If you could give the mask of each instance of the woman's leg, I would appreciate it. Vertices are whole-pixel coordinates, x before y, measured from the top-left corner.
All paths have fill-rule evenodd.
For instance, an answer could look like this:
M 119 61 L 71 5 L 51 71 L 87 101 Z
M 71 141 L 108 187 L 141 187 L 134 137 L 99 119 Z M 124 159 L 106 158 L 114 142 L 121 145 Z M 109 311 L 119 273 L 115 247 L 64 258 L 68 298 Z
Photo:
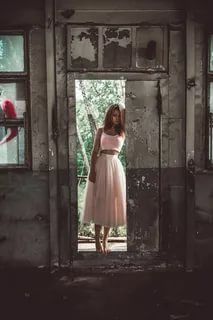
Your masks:
M 95 224 L 95 239 L 96 251 L 99 252 L 103 252 L 102 246 L 100 240 L 100 234 L 102 226 L 100 225 Z
M 110 227 L 104 227 L 103 243 L 103 251 L 104 253 L 108 253 L 109 252 L 108 245 L 108 237 L 110 229 Z

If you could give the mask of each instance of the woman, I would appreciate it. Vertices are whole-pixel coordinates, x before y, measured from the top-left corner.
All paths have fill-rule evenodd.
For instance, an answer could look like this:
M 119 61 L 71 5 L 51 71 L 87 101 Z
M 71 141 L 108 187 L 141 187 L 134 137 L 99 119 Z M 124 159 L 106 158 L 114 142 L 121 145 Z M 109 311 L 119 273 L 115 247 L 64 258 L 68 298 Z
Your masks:
M 126 185 L 125 174 L 121 163 L 118 157 L 118 155 L 123 145 L 125 137 L 125 131 L 124 127 L 125 119 L 125 110 L 123 106 L 116 104 L 112 104 L 107 111 L 104 122 L 104 127 L 98 129 L 96 134 L 91 159 L 91 166 L 86 188 L 84 207 L 82 215 L 82 222 L 84 223 L 92 221 L 95 223 L 95 236 L 96 252 L 107 253 L 108 249 L 107 243 L 109 232 L 111 227 L 115 227 L 126 223 Z M 104 227 L 103 240 L 101 245 L 100 236 L 102 226 Z

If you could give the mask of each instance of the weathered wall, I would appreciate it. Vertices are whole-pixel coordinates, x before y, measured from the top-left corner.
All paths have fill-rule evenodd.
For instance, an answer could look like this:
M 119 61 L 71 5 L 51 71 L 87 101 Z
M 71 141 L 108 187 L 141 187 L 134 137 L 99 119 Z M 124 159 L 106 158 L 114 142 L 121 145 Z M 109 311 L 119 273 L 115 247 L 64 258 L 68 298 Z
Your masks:
M 194 253 L 194 262 L 195 266 L 200 267 L 213 267 L 213 255 L 212 251 L 213 245 L 213 178 L 212 173 L 201 173 L 196 175 L 195 182 L 195 205 L 194 228 L 194 233 L 193 235 L 195 244 Z
M 206 266 L 213 266 L 213 254 L 212 252 L 213 244 L 213 171 L 206 169 L 206 142 L 205 137 L 207 124 L 206 117 L 206 93 L 205 89 L 207 84 L 205 74 L 207 61 L 205 60 L 207 47 L 204 24 L 199 22 L 195 24 L 195 84 L 196 82 L 195 91 L 195 170 L 195 206 L 193 230 L 194 248 L 194 264 L 199 267 Z
M 0 5 L 0 9 L 2 13 L 4 12 L 1 17 L 1 26 L 10 27 L 27 26 L 31 27 L 33 25 L 44 26 L 44 0 L 40 0 L 36 1 L 30 0 L 29 1 L 25 0 L 16 1 L 12 0 L 7 0 L 9 1 L 1 1 Z
M 157 93 L 158 92 L 157 81 L 127 81 L 126 86 L 126 132 L 127 136 L 126 143 L 127 171 L 127 197 L 128 235 L 128 250 L 132 251 L 155 250 L 159 250 L 159 170 L 159 129 L 160 125 L 158 112 Z
M 184 262 L 185 239 L 189 236 L 185 233 L 186 214 L 185 207 L 185 47 L 184 35 L 185 7 L 181 1 L 137 1 L 96 1 L 72 1 L 68 0 L 56 1 L 56 61 L 57 116 L 58 122 L 56 136 L 52 138 L 52 103 L 47 114 L 46 87 L 48 83 L 46 76 L 46 57 L 48 61 L 48 47 L 45 53 L 45 8 L 44 1 L 10 0 L 0 4 L 1 16 L 1 27 L 26 27 L 29 31 L 30 100 L 31 128 L 32 170 L 20 171 L 0 171 L 0 261 L 5 264 L 13 264 L 31 265 L 48 264 L 51 245 L 57 262 L 59 249 L 61 262 L 66 263 L 69 259 L 69 250 L 76 252 L 77 228 L 76 217 L 70 214 L 76 211 L 76 193 L 75 152 L 76 134 L 75 130 L 74 85 L 75 73 L 71 71 L 67 72 L 66 32 L 67 24 L 81 24 L 90 25 L 94 23 L 101 25 L 114 24 L 164 24 L 169 26 L 169 62 L 168 77 L 157 74 L 155 78 L 147 76 L 151 80 L 157 80 L 157 76 L 161 78 L 160 82 L 163 104 L 161 119 L 161 145 L 158 144 L 161 166 L 155 166 L 159 183 L 152 193 L 158 200 L 160 241 L 159 247 L 173 258 Z M 194 177 L 195 183 L 195 211 L 192 218 L 194 227 L 186 230 L 193 233 L 193 255 L 195 264 L 201 266 L 210 262 L 211 258 L 213 232 L 212 227 L 212 174 L 205 170 L 205 84 L 204 37 L 202 25 L 197 23 L 195 35 L 195 71 L 196 75 L 195 100 L 195 164 L 198 171 Z M 48 148 L 48 140 L 57 138 L 59 145 L 57 157 L 59 171 L 54 173 L 54 180 L 49 179 L 49 165 Z M 137 182 L 147 172 L 145 166 L 138 176 L 137 170 L 131 173 L 131 177 L 136 178 L 129 182 L 132 189 L 142 192 L 143 182 L 139 188 Z M 58 186 L 53 185 L 51 194 L 54 208 L 50 226 L 49 205 L 49 185 L 59 182 Z M 199 16 L 200 3 L 195 9 L 198 19 L 205 17 L 203 10 Z M 146 222 L 148 227 L 156 221 L 156 213 Z M 48 28 L 54 30 L 51 18 L 46 25 L 46 34 Z M 60 215 L 58 215 L 56 196 L 59 200 Z M 55 71 L 49 67 L 49 79 Z M 116 63 L 110 58 L 105 60 L 107 67 L 109 62 Z M 141 160 L 138 150 L 135 160 Z M 147 80 L 146 75 L 141 73 L 142 80 Z M 51 51 L 51 59 L 54 64 L 54 53 Z M 135 192 L 134 196 L 140 198 L 140 194 Z M 53 232 L 50 242 L 50 227 Z M 145 248 L 140 241 L 138 247 Z M 54 89 L 51 94 L 54 101 Z M 188 0 L 188 7 L 193 6 Z M 68 83 L 68 92 L 65 90 Z
M 184 195 L 185 181 L 184 169 L 185 165 L 185 56 L 184 28 L 185 14 L 180 5 L 165 1 L 160 4 L 156 0 L 151 3 L 135 1 L 136 2 L 124 1 L 119 7 L 117 2 L 98 3 L 92 0 L 89 5 L 82 2 L 72 2 L 64 0 L 56 2 L 56 17 L 58 25 L 69 24 L 68 29 L 68 85 L 71 89 L 68 93 L 71 108 L 74 109 L 74 79 L 79 77 L 78 71 L 86 78 L 111 78 L 107 72 L 111 71 L 111 76 L 115 78 L 115 73 L 119 71 L 128 81 L 128 76 L 123 74 L 127 71 L 141 71 L 133 66 L 137 49 L 133 35 L 127 43 L 133 47 L 133 56 L 128 60 L 129 50 L 128 45 L 123 49 L 115 39 L 118 29 L 114 30 L 114 38 L 106 37 L 106 31 L 104 35 L 105 43 L 109 44 L 110 52 L 114 51 L 111 58 L 108 54 L 107 61 L 104 56 L 106 49 L 103 45 L 103 56 L 101 56 L 102 48 L 102 43 L 90 35 L 91 30 L 95 30 L 98 26 L 90 27 L 94 23 L 99 25 L 114 24 L 159 24 L 168 26 L 169 53 L 165 60 L 168 68 L 161 74 L 137 73 L 138 82 L 132 79 L 127 86 L 127 93 L 133 96 L 131 103 L 127 105 L 128 123 L 127 177 L 128 201 L 128 232 L 129 250 L 141 251 L 145 249 L 170 251 L 170 256 L 183 262 L 185 241 L 184 211 L 185 201 Z M 72 23 L 88 35 L 82 42 L 94 44 L 94 51 L 89 50 L 80 53 L 81 59 L 71 59 L 70 48 L 70 30 Z M 158 118 L 157 97 L 157 79 L 160 79 L 161 92 L 163 101 L 161 119 Z M 149 95 L 150 100 L 145 98 L 148 91 L 148 86 L 143 87 L 146 81 L 153 85 L 154 89 Z M 73 139 L 76 135 L 74 122 L 70 120 L 69 124 Z M 71 140 L 70 158 L 74 159 L 75 149 Z M 125 53 L 125 65 L 120 65 L 121 57 Z M 91 65 L 90 52 L 96 58 Z M 71 220 L 76 211 L 74 206 L 71 212 Z M 79 40 L 74 31 L 75 36 L 72 45 Z M 72 160 L 72 175 L 75 170 L 75 164 Z M 111 40 L 117 44 L 110 48 Z M 102 72 L 98 77 L 94 69 Z M 75 227 L 72 234 L 76 236 Z M 153 127 L 148 124 L 152 123 Z M 75 189 L 71 195 L 75 193 Z
M 189 40 L 187 44 L 187 82 L 192 79 L 193 86 L 187 86 L 187 133 L 186 137 L 187 161 L 187 204 L 187 232 L 186 236 L 187 240 L 187 252 L 186 263 L 188 267 L 195 267 L 212 266 L 213 257 L 212 252 L 212 241 L 213 237 L 212 224 L 212 212 L 213 208 L 212 195 L 212 170 L 206 166 L 207 153 L 207 149 L 205 136 L 207 131 L 206 104 L 207 97 L 206 68 L 207 63 L 206 59 L 207 55 L 207 36 L 206 32 L 209 27 L 209 23 L 208 6 L 203 6 L 199 13 L 196 7 L 190 10 L 187 21 L 188 29 L 187 36 Z
M 1 26 L 6 27 L 14 27 L 27 28 L 28 32 L 29 50 L 29 69 L 30 79 L 29 84 L 28 111 L 30 112 L 31 124 L 31 132 L 32 170 L 25 169 L 7 170 L 0 169 L 0 236 L 2 241 L 0 243 L 0 261 L 2 265 L 25 265 L 32 266 L 49 264 L 49 225 L 48 174 L 47 120 L 46 99 L 46 72 L 45 49 L 44 18 L 44 5 L 43 1 L 38 1 L 34 3 L 27 1 L 8 1 L 0 5 L 1 13 Z
M 123 0 L 115 1 L 106 1 L 108 2 L 94 0 L 92 1 L 73 1 L 67 0 L 59 1 L 56 1 L 56 17 L 57 21 L 73 23 L 94 23 L 107 24 L 115 23 L 122 24 L 135 24 L 139 23 L 143 24 L 174 23 L 179 23 L 181 14 L 184 20 L 184 4 L 179 1 L 174 0 L 172 1 L 167 0 L 159 1 L 155 0 L 151 1 L 137 1 L 139 0 L 132 1 L 128 0 L 122 1 Z
M 184 24 L 177 26 L 171 25 L 169 32 L 169 41 L 170 45 L 169 56 L 169 77 L 168 81 L 164 83 L 162 90 L 164 100 L 164 105 L 162 117 L 162 157 L 161 164 L 162 168 L 161 173 L 161 212 L 160 219 L 161 241 L 161 247 L 163 251 L 169 252 L 169 256 L 174 259 L 178 259 L 183 262 L 184 261 L 185 235 L 185 224 L 184 220 L 185 204 L 185 197 L 184 193 L 185 189 L 185 39 L 185 35 Z

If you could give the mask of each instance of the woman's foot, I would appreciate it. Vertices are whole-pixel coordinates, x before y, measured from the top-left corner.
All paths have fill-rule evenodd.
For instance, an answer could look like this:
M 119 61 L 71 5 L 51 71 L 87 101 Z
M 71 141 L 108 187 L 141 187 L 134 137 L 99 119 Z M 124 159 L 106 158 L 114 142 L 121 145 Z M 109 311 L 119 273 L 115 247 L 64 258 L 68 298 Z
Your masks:
M 105 254 L 107 254 L 112 251 L 109 249 L 108 240 L 106 239 L 104 240 L 103 241 L 103 253 Z
M 108 245 L 108 238 L 110 230 L 110 227 L 108 227 L 104 226 L 104 230 L 103 241 L 103 253 L 106 254 L 110 252 Z
M 103 253 L 103 249 L 100 241 L 100 238 L 99 238 L 95 240 L 96 252 L 101 253 Z
M 103 250 L 100 240 L 101 226 L 96 224 L 95 225 L 95 240 L 96 252 L 101 253 L 103 252 Z

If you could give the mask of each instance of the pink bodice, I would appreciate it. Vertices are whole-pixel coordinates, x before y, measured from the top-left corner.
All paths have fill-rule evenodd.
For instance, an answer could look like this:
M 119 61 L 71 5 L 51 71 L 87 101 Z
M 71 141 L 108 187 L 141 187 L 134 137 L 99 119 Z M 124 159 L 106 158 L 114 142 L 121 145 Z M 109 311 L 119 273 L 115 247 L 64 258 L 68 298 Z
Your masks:
M 114 135 L 109 135 L 107 134 L 103 131 L 101 135 L 100 145 L 100 149 L 103 150 L 114 150 L 120 152 L 124 142 L 124 137 L 119 135 L 118 134 L 113 136 Z

